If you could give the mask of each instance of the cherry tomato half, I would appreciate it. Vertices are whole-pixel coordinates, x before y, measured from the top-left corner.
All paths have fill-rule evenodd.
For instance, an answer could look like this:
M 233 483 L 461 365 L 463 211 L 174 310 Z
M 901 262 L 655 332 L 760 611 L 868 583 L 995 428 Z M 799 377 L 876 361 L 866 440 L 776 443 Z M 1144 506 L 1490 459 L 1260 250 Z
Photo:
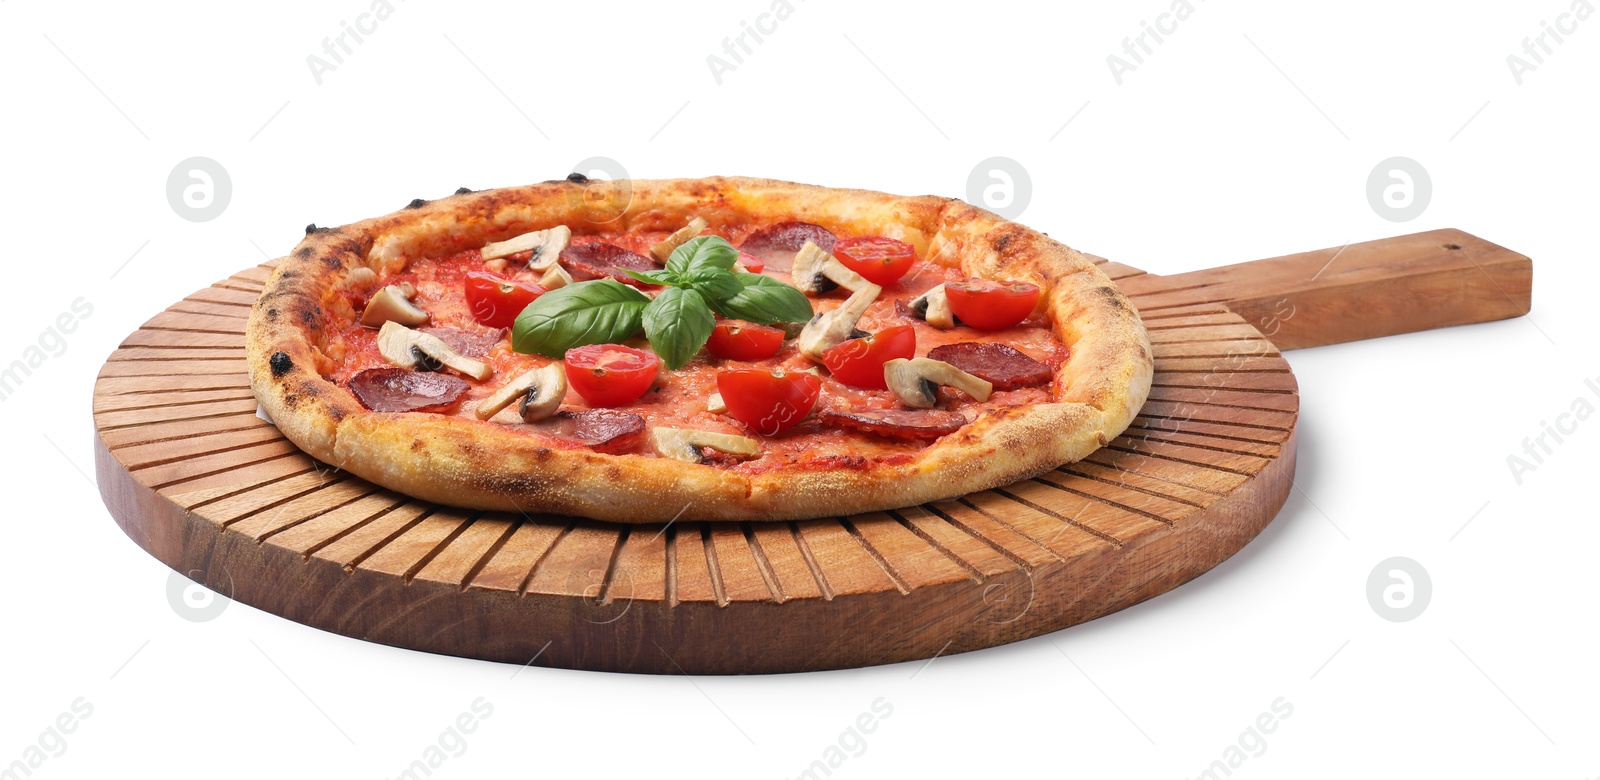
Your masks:
M 490 272 L 469 272 L 465 281 L 465 296 L 475 320 L 485 326 L 497 328 L 511 327 L 517 317 L 527 305 L 546 292 L 544 288 L 532 283 L 511 280 Z
M 891 238 L 876 236 L 842 238 L 836 242 L 832 253 L 843 264 L 875 284 L 882 286 L 891 285 L 905 275 L 915 261 L 915 254 L 912 245 Z
M 754 255 L 741 251 L 738 255 L 737 261 L 744 269 L 753 273 L 761 273 L 764 269 L 764 262 L 759 258 Z
M 589 405 L 595 407 L 613 407 L 627 404 L 639 399 L 654 381 L 660 366 L 660 358 L 654 353 L 616 344 L 584 345 L 568 351 L 564 358 L 568 382 Z
M 781 349 L 785 333 L 782 329 L 736 320 L 726 320 L 717 323 L 706 345 L 712 356 L 719 359 L 745 361 L 757 361 L 773 356 Z
M 952 314 L 964 324 L 980 330 L 1001 330 L 1015 326 L 1032 314 L 1040 294 L 1039 286 L 1025 282 L 997 282 L 983 279 L 969 278 L 945 283 L 945 288 Z
M 717 378 L 719 391 L 731 415 L 760 435 L 772 436 L 800 422 L 812 411 L 820 395 L 821 379 L 813 374 L 802 372 L 769 371 L 762 369 L 739 369 L 720 372 Z
M 848 340 L 823 352 L 823 362 L 836 380 L 853 387 L 881 390 L 887 389 L 883 365 L 890 360 L 899 358 L 910 359 L 915 355 L 916 345 L 915 331 L 910 324 L 890 327 L 864 337 Z

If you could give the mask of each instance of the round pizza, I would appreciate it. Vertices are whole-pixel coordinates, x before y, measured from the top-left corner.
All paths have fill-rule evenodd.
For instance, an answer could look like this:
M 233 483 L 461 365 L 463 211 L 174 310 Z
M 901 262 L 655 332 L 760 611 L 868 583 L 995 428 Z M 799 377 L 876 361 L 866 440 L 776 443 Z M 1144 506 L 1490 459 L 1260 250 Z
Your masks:
M 1009 484 L 1083 458 L 1124 431 L 1147 398 L 1154 365 L 1146 331 L 1131 304 L 1090 259 L 1040 233 L 953 198 L 900 196 L 750 178 L 592 181 L 576 174 L 565 180 L 416 201 L 396 213 L 336 228 L 307 227 L 305 240 L 276 266 L 248 322 L 248 357 L 253 393 L 285 436 L 316 459 L 415 498 L 472 509 L 552 513 L 621 522 L 688 520 L 792 520 L 900 508 Z

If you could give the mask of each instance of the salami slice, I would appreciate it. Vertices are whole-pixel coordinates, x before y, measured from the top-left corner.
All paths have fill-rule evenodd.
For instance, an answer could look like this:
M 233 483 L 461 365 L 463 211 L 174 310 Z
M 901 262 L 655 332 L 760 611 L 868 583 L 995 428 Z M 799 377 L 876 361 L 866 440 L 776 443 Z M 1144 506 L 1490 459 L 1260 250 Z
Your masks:
M 794 254 L 800 250 L 807 241 L 814 242 L 821 250 L 832 252 L 836 239 L 834 234 L 821 226 L 804 222 L 793 221 L 774 224 L 758 230 L 746 237 L 739 248 L 763 261 L 769 270 L 787 271 L 792 268 Z
M 645 420 L 637 414 L 602 408 L 571 412 L 565 411 L 557 413 L 556 418 L 564 436 L 577 440 L 597 452 L 616 454 L 632 449 L 644 440 L 647 429 Z
M 635 287 L 646 287 L 650 286 L 626 274 L 623 270 L 644 271 L 656 270 L 661 267 L 649 258 L 616 245 L 603 242 L 594 242 L 571 246 L 562 252 L 559 259 L 575 279 L 582 281 L 608 277 Z
M 1053 379 L 1053 373 L 1049 367 L 1008 345 L 995 343 L 962 342 L 936 347 L 927 354 L 928 358 L 946 363 L 991 383 L 996 391 L 1046 385 Z
M 375 368 L 362 371 L 350 379 L 349 387 L 360 403 L 369 410 L 380 412 L 427 412 L 442 413 L 452 411 L 470 388 L 469 382 L 454 376 L 440 373 L 422 373 L 400 368 Z
M 437 337 L 453 349 L 464 356 L 476 358 L 485 356 L 505 336 L 505 329 L 486 329 L 472 330 L 450 327 L 422 327 L 420 331 Z
M 925 440 L 934 439 L 955 432 L 967 424 L 966 418 L 958 412 L 934 409 L 926 410 L 897 410 L 889 409 L 855 410 L 825 409 L 818 415 L 825 425 L 852 429 L 887 438 L 905 440 Z

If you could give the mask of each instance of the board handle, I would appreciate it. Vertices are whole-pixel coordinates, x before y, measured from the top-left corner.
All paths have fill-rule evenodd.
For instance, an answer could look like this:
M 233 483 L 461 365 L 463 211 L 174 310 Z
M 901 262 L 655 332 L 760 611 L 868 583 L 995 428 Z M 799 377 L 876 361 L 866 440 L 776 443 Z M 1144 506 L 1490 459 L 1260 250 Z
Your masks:
M 1442 229 L 1162 277 L 1137 300 L 1141 311 L 1202 303 L 1224 303 L 1282 349 L 1304 348 L 1522 316 L 1530 312 L 1532 269 L 1530 258 L 1457 229 Z

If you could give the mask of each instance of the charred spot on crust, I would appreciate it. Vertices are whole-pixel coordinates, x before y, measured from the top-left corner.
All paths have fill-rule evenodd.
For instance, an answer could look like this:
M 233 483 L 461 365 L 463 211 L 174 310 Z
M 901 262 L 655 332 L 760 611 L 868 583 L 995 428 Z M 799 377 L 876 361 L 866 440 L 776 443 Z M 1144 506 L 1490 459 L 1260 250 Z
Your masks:
M 419 198 L 411 200 L 406 207 L 408 209 L 414 209 L 422 207 L 428 203 L 426 200 Z
M 1099 287 L 1097 289 L 1113 307 L 1122 310 L 1127 310 L 1127 305 L 1121 293 L 1111 287 Z
M 460 195 L 469 194 L 473 192 L 472 188 L 465 187 L 461 187 L 454 191 L 454 195 Z
M 573 172 L 566 177 L 566 181 L 576 184 L 586 184 L 589 180 L 587 176 L 581 173 Z
M 329 270 L 337 270 L 341 268 L 343 264 L 339 257 L 332 255 L 326 255 L 320 259 Z
M 330 405 L 327 411 L 334 422 L 340 422 L 345 418 L 346 414 L 342 409 L 335 405 Z
M 305 231 L 306 235 L 310 235 L 318 231 L 318 228 L 315 223 L 310 223 L 305 227 Z
M 320 307 L 313 306 L 310 306 L 299 309 L 297 313 L 298 317 L 302 324 L 315 328 L 320 330 L 320 321 L 322 314 Z
M 276 308 L 268 308 L 265 313 L 266 318 L 269 322 L 276 321 L 279 313 Z M 284 353 L 276 353 L 280 355 Z
M 285 270 L 280 274 L 280 278 L 285 279 L 289 279 L 294 278 L 296 274 L 293 270 Z
M 294 366 L 291 358 L 285 352 L 279 351 L 269 357 L 269 364 L 272 374 L 276 377 L 280 377 L 292 370 Z M 275 315 L 277 310 L 269 310 L 269 315 Z
M 1029 230 L 1013 222 L 1006 222 L 996 227 L 991 234 L 993 237 L 990 244 L 997 253 L 1003 254 L 1014 254 L 1020 251 L 1025 251 L 1029 243 L 1027 239 Z
M 410 446 L 410 450 L 419 452 L 423 450 L 426 446 L 423 440 L 419 439 L 415 439 Z
M 303 259 L 308 258 L 313 254 L 313 248 L 309 246 L 303 246 L 295 251 L 295 255 L 299 258 Z
M 547 479 L 542 479 L 529 475 L 497 475 L 478 473 L 469 476 L 470 483 L 485 491 L 500 495 L 515 495 L 525 497 L 531 495 L 544 495 L 550 493 L 551 481 Z

